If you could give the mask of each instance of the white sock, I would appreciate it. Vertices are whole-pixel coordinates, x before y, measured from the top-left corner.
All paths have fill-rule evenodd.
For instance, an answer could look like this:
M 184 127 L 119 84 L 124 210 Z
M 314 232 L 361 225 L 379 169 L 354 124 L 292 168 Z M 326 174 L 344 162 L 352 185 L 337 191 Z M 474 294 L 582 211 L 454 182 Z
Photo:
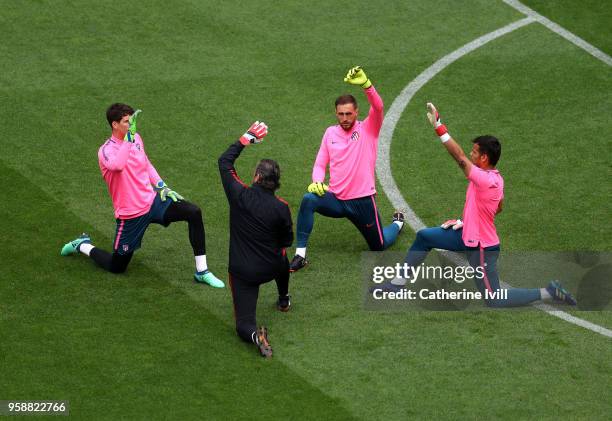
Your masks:
M 198 272 L 202 272 L 207 270 L 208 269 L 207 264 L 207 260 L 206 255 L 198 255 L 200 256 L 195 256 L 196 270 Z
M 552 299 L 552 297 L 546 288 L 540 288 L 541 301 L 542 300 L 548 300 Z
M 93 248 L 95 248 L 92 244 L 88 243 L 83 243 L 79 246 L 78 251 L 88 256 L 90 256 L 90 253 Z
M 391 279 L 391 284 L 399 286 L 403 286 L 406 285 L 408 279 L 400 278 L 399 277 L 392 280 Z
M 306 247 L 302 247 L 300 248 L 296 248 L 296 255 L 298 255 L 302 257 L 303 258 L 305 258 L 306 252 Z
M 397 224 L 400 229 L 402 229 L 404 222 L 398 221 L 393 221 L 393 223 Z

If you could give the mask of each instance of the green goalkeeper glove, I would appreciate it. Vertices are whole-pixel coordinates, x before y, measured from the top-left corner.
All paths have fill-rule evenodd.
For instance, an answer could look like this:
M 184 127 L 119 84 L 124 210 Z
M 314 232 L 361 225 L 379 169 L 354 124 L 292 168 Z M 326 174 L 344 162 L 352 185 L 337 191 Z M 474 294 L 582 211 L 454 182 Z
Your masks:
M 344 81 L 350 84 L 355 85 L 360 85 L 363 89 L 367 89 L 373 85 L 359 65 L 350 69 L 344 79 Z
M 168 197 L 174 202 L 176 202 L 185 199 L 181 195 L 176 192 L 172 190 L 165 184 L 163 180 L 160 180 L 154 188 L 159 194 L 162 202 L 165 202 Z
M 316 194 L 319 196 L 323 196 L 329 189 L 328 185 L 325 184 L 321 182 L 312 182 L 308 187 L 308 192 Z
M 136 131 L 137 131 L 136 121 L 138 114 L 142 112 L 142 110 L 138 109 L 130 116 L 129 121 L 129 126 L 128 131 L 125 136 L 124 140 L 133 143 L 135 140 Z

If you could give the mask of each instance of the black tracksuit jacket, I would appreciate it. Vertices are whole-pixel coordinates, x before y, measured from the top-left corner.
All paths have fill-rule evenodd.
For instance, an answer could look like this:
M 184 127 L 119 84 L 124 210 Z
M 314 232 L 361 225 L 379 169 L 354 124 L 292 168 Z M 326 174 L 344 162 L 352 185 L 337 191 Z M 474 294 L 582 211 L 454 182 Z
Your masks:
M 292 220 L 288 203 L 275 196 L 273 192 L 256 184 L 249 186 L 243 183 L 237 175 L 233 164 L 245 147 L 238 141 L 228 148 L 221 156 L 218 161 L 219 169 L 223 185 L 230 207 L 230 233 L 229 270 L 231 274 L 249 281 L 262 282 L 270 280 L 276 277 L 280 271 L 288 271 L 288 261 L 286 255 L 285 248 L 291 246 L 293 239 Z

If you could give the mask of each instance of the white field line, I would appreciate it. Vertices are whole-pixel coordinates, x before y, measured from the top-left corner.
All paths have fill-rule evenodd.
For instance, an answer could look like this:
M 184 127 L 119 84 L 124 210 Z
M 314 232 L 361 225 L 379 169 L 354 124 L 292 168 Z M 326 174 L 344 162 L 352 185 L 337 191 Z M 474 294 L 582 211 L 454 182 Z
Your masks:
M 517 0 L 502 0 L 508 5 L 522 13 L 532 18 L 546 27 L 587 52 L 609 66 L 612 66 L 612 58 L 608 55 L 579 37 L 534 11 Z
M 536 21 L 532 15 L 486 34 L 463 46 L 438 60 L 409 83 L 395 99 L 385 117 L 380 134 L 376 172 L 380 183 L 385 193 L 395 208 L 404 210 L 406 214 L 406 221 L 415 232 L 426 227 L 422 220 L 418 217 L 405 200 L 392 175 L 390 163 L 390 149 L 393 133 L 402 113 L 413 97 L 421 88 L 441 71 L 458 59 L 495 39 Z M 568 322 L 608 337 L 612 338 L 612 331 L 603 327 L 571 315 L 546 304 L 538 303 L 532 305 L 536 308 Z M 462 254 L 439 250 L 444 256 L 459 265 L 467 265 L 466 261 Z M 511 287 L 508 283 L 500 282 L 502 287 L 507 288 Z

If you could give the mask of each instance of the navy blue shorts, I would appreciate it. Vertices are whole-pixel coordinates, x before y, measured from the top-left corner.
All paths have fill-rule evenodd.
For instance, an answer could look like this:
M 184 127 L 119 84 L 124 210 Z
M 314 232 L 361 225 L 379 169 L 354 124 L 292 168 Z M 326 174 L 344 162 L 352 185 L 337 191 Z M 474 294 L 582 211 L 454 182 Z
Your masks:
M 340 201 L 332 192 L 327 192 L 321 197 L 311 193 L 305 193 L 301 203 L 297 223 L 297 247 L 306 247 L 309 236 L 313 228 L 315 212 L 328 217 L 337 218 L 347 217 L 360 231 L 372 251 L 380 251 L 385 249 L 395 242 L 400 230 L 399 226 L 393 223 L 383 228 L 381 224 L 381 220 L 374 195 Z
M 117 223 L 115 237 L 113 244 L 113 251 L 122 255 L 132 253 L 136 250 L 141 247 L 141 242 L 146 230 L 151 223 L 156 223 L 166 227 L 170 224 L 164 222 L 164 216 L 166 211 L 172 202 L 172 200 L 161 201 L 159 195 L 156 195 L 153 203 L 148 213 L 135 218 L 127 219 L 115 219 Z

